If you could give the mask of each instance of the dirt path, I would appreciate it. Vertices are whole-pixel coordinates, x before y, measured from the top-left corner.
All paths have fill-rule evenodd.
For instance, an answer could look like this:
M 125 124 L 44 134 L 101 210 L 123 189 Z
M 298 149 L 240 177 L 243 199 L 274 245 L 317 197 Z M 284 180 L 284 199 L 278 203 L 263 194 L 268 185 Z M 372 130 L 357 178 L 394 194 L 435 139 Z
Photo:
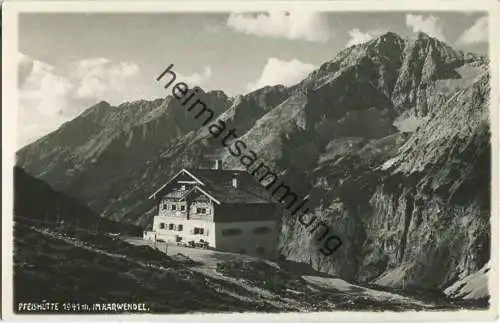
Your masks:
M 301 303 L 291 299 L 283 298 L 276 294 L 249 284 L 243 280 L 225 276 L 217 271 L 217 263 L 221 261 L 235 260 L 234 254 L 218 252 L 218 251 L 187 248 L 174 246 L 168 247 L 168 255 L 176 256 L 178 252 L 188 253 L 191 259 L 201 262 L 202 265 L 188 268 L 190 270 L 196 272 L 213 279 L 212 284 L 214 288 L 217 292 L 223 293 L 249 303 L 260 303 L 265 302 L 277 308 L 292 311 L 308 311 Z M 125 255 L 109 252 L 89 245 L 77 239 L 63 235 L 53 231 L 33 228 L 35 231 L 66 243 L 73 246 L 111 257 L 133 262 L 143 267 L 152 268 L 163 271 L 169 271 L 172 269 L 148 263 L 135 259 L 130 259 Z M 216 284 L 220 281 L 235 285 L 245 291 L 245 293 L 236 293 L 230 289 L 222 287 L 222 284 Z M 151 243 L 133 240 L 128 242 L 135 245 L 151 245 Z M 250 257 L 246 257 L 242 254 L 242 258 L 248 258 L 245 260 L 255 260 Z M 252 297 L 246 296 L 247 295 L 252 295 Z
M 414 299 L 397 294 L 358 286 L 358 285 L 351 284 L 339 278 L 333 278 L 316 276 L 304 275 L 303 278 L 312 285 L 321 288 L 344 292 L 358 296 L 363 296 L 378 300 L 382 302 L 394 301 L 410 303 L 419 305 L 419 306 L 432 308 L 433 306 Z
M 285 309 L 305 312 L 309 310 L 309 307 L 300 302 L 289 298 L 285 298 L 268 290 L 257 287 L 242 279 L 226 276 L 217 271 L 217 264 L 222 262 L 239 260 L 244 261 L 255 261 L 261 259 L 250 256 L 212 250 L 182 247 L 176 245 L 168 244 L 165 249 L 165 243 L 157 244 L 157 248 L 170 256 L 175 256 L 179 253 L 201 264 L 191 267 L 192 270 L 217 280 L 221 280 L 227 283 L 233 284 L 240 288 L 244 289 L 247 293 L 252 294 L 255 298 L 243 297 L 248 301 L 254 301 L 266 302 L 276 307 Z M 126 241 L 134 245 L 146 245 L 153 246 L 153 242 L 135 238 L 127 238 Z M 230 293 L 234 296 L 234 293 Z
M 179 253 L 201 264 L 190 268 L 209 277 L 229 283 L 234 284 L 255 296 L 255 298 L 269 303 L 277 307 L 294 309 L 298 311 L 311 311 L 311 305 L 291 298 L 276 294 L 269 290 L 260 288 L 245 280 L 224 275 L 217 271 L 217 264 L 222 262 L 237 261 L 247 262 L 258 261 L 264 261 L 268 264 L 277 268 L 281 268 L 276 263 L 247 255 L 243 255 L 211 250 L 192 248 L 187 248 L 169 244 L 166 246 L 163 244 L 157 244 L 157 248 L 170 256 L 174 256 Z M 302 275 L 302 278 L 309 284 L 312 291 L 317 290 L 328 290 L 334 293 L 341 293 L 380 302 L 415 304 L 424 308 L 431 308 L 434 306 L 414 299 L 393 293 L 366 288 L 349 283 L 339 278 L 333 277 L 328 277 L 328 275 Z M 128 238 L 124 240 L 135 245 L 148 245 L 153 246 L 153 242 L 135 238 Z M 330 303 L 326 300 L 323 305 L 335 310 L 336 304 Z

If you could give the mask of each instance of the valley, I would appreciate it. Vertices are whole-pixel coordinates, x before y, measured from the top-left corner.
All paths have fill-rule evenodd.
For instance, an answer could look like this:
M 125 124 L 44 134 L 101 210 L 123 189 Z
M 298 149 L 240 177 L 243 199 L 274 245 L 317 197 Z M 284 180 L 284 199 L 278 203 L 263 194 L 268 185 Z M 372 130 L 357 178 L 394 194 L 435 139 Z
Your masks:
M 490 79 L 488 58 L 479 54 L 465 53 L 422 32 L 410 39 L 388 32 L 367 42 L 347 47 L 294 86 L 266 86 L 244 95 L 230 97 L 221 91 L 199 91 L 198 98 L 212 108 L 214 120 L 238 130 L 239 138 L 298 196 L 308 196 L 310 213 L 342 241 L 342 246 L 330 255 L 323 254 L 317 244 L 319 232 L 309 232 L 297 216 L 284 209 L 280 222 L 279 252 L 289 262 L 305 264 L 328 278 L 297 276 L 257 260 L 257 264 L 287 281 L 263 303 L 247 301 L 258 294 L 227 277 L 232 270 L 243 275 L 254 271 L 254 262 L 222 263 L 224 280 L 217 274 L 184 269 L 183 273 L 229 289 L 213 298 L 228 299 L 227 304 L 213 309 L 232 310 L 237 308 L 275 310 L 326 310 L 378 304 L 371 291 L 345 296 L 345 289 L 372 288 L 426 296 L 425 303 L 410 301 L 409 308 L 421 309 L 430 304 L 438 309 L 442 300 L 449 306 L 462 302 L 488 303 L 487 276 L 491 245 L 490 209 L 491 155 L 489 117 Z M 221 156 L 224 169 L 244 169 L 239 159 L 232 155 L 172 95 L 162 99 L 127 102 L 115 106 L 103 101 L 93 106 L 55 131 L 20 149 L 16 154 L 17 166 L 85 207 L 84 213 L 94 214 L 89 228 L 97 232 L 98 223 L 109 221 L 109 232 L 139 231 L 152 223 L 155 206 L 148 196 L 183 167 L 208 168 L 213 155 Z M 302 300 L 300 294 L 315 288 L 314 284 L 322 285 L 313 300 L 325 299 L 321 306 Z M 401 297 L 387 303 L 388 309 L 407 308 Z M 48 246 L 55 242 L 52 237 L 37 231 L 30 234 L 43 236 Z M 162 272 L 158 269 L 150 284 L 158 284 Z M 292 299 L 284 303 L 271 301 L 276 296 Z M 144 293 L 164 293 L 159 291 L 141 287 Z M 40 214 L 28 208 L 27 212 L 40 220 Z M 182 281 L 187 290 L 199 288 Z M 99 255 L 103 261 L 111 261 L 109 255 Z M 143 275 L 139 273 L 131 278 L 130 284 Z M 196 309 L 205 309 L 201 299 Z M 58 212 L 46 212 L 56 218 Z M 255 277 L 255 285 L 264 284 Z M 349 306 L 345 297 L 355 302 Z M 144 269 L 133 263 L 139 272 Z

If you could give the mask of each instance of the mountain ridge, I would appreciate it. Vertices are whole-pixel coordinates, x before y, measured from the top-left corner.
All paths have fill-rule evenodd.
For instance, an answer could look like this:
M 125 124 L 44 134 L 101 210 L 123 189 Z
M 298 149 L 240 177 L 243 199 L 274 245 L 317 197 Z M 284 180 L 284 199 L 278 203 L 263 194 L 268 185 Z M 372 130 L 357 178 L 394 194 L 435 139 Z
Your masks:
M 204 101 L 229 128 L 236 128 L 238 135 L 298 194 L 309 195 L 314 207 L 313 214 L 332 226 L 334 232 L 347 241 L 338 253 L 326 258 L 318 252 L 313 238 L 284 211 L 280 244 L 282 254 L 291 259 L 312 264 L 314 268 L 349 279 L 396 287 L 420 286 L 431 289 L 442 289 L 482 268 L 488 259 L 489 172 L 483 170 L 490 161 L 488 108 L 489 86 L 488 59 L 456 50 L 425 33 L 407 41 L 391 32 L 364 43 L 348 47 L 292 87 L 270 86 L 231 99 L 221 92 L 202 92 Z M 172 98 L 120 104 L 121 113 L 102 102 L 47 136 L 17 152 L 17 162 L 29 172 L 79 200 L 105 217 L 140 224 L 150 223 L 154 207 L 145 197 L 182 167 L 207 167 L 207 155 L 219 154 L 227 168 L 241 168 L 240 161 L 232 156 Z M 444 236 L 446 220 L 461 240 Z M 458 259 L 450 264 L 443 262 L 440 252 Z M 411 130 L 401 131 L 397 124 L 412 123 Z M 474 183 L 479 190 L 472 195 L 466 184 Z M 431 232 L 437 241 L 424 243 L 430 236 L 425 232 Z M 433 267 L 437 278 L 430 278 Z

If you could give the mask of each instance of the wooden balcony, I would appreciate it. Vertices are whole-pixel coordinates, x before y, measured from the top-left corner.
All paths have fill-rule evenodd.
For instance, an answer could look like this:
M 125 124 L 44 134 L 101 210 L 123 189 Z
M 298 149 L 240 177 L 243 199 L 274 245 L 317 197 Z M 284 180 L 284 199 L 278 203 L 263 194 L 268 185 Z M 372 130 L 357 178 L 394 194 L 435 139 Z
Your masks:
M 178 218 L 182 218 L 187 220 L 191 219 L 196 220 L 200 220 L 213 221 L 213 215 L 208 215 L 205 213 L 192 213 L 190 214 L 186 211 L 177 211 L 179 210 L 173 211 L 170 210 L 165 212 L 160 216 L 164 216 Z
M 198 220 L 214 221 L 213 220 L 213 216 L 211 215 L 204 214 L 200 214 L 194 213 L 189 215 L 189 219 Z

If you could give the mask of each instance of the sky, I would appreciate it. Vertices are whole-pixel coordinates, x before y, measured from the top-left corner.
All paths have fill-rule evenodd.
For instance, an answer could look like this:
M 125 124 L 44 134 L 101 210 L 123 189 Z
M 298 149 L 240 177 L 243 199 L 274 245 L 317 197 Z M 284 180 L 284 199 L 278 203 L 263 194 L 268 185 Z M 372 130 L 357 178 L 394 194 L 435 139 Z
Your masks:
M 334 58 L 337 53 L 347 46 L 367 41 L 390 30 L 404 37 L 412 37 L 417 31 L 423 31 L 460 50 L 486 53 L 488 46 L 487 16 L 483 13 L 435 12 L 356 12 L 301 12 L 224 13 L 20 13 L 19 18 L 18 78 L 19 98 L 19 130 L 17 144 L 21 147 L 55 130 L 63 123 L 74 118 L 97 102 L 104 100 L 114 105 L 127 101 L 165 97 L 168 93 L 155 78 L 172 63 L 179 79 L 191 86 L 197 85 L 207 90 L 222 90 L 230 96 L 247 93 L 262 86 L 279 84 L 294 85 L 323 63 Z

